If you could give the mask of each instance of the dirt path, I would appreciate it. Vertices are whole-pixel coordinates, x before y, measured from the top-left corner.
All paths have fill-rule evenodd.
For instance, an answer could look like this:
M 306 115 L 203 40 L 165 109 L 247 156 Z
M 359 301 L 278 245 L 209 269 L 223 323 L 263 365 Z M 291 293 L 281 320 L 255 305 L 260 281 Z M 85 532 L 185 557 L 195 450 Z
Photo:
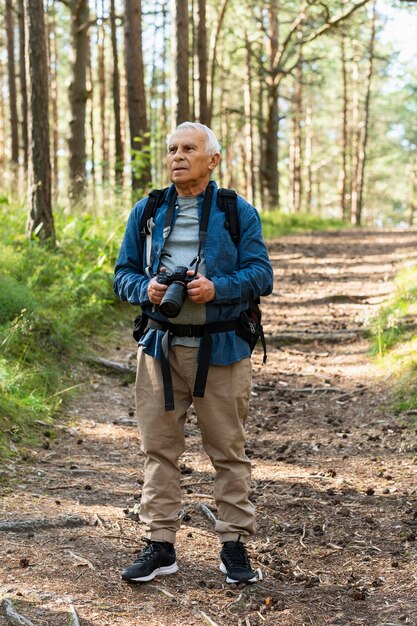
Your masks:
M 378 378 L 369 364 L 362 327 L 392 289 L 391 278 L 404 260 L 417 257 L 417 233 L 355 231 L 286 237 L 269 245 L 276 276 L 275 295 L 264 301 L 266 331 L 271 337 L 268 364 L 262 368 L 260 351 L 256 353 L 251 414 L 248 426 L 248 454 L 253 462 L 253 497 L 258 509 L 258 534 L 249 547 L 254 566 L 263 568 L 263 582 L 243 589 L 229 589 L 218 569 L 218 544 L 210 523 L 199 511 L 200 503 L 213 504 L 210 462 L 202 455 L 194 417 L 191 413 L 187 428 L 188 449 L 181 462 L 185 515 L 177 546 L 179 574 L 133 587 L 120 582 L 120 569 L 131 560 L 145 530 L 135 519 L 143 475 L 133 413 L 133 381 L 92 368 L 85 373 L 85 395 L 67 408 L 69 422 L 64 423 L 53 440 L 45 433 L 45 449 L 33 451 L 26 460 L 3 468 L 10 485 L 3 488 L 1 520 L 44 519 L 57 522 L 72 514 L 88 523 L 77 527 L 35 528 L 19 532 L 1 532 L 0 591 L 13 597 L 17 609 L 38 626 L 69 625 L 69 599 L 74 603 L 81 626 L 187 626 L 208 624 L 244 626 L 358 625 L 375 626 L 417 625 L 417 577 L 416 432 L 398 421 L 387 408 L 389 379 Z M 134 346 L 129 334 L 107 346 L 105 357 L 134 363 Z

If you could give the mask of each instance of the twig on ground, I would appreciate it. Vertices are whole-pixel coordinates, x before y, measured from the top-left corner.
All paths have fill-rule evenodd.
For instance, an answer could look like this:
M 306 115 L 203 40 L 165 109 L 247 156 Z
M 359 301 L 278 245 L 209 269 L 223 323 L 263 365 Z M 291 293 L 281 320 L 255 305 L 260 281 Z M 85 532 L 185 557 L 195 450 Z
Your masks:
M 94 364 L 99 365 L 118 373 L 125 374 L 133 374 L 136 372 L 136 368 L 132 366 L 117 362 L 111 361 L 98 357 L 86 357 L 86 361 Z
M 162 593 L 170 598 L 175 599 L 176 599 L 175 595 L 174 595 L 163 588 L 152 584 L 148 584 L 147 587 L 150 588 L 154 589 Z
M 207 614 L 202 611 L 198 609 L 196 609 L 196 612 L 200 615 L 206 620 L 207 620 L 210 625 L 211 626 L 220 626 L 210 618 Z
M 76 554 L 70 550 L 68 550 L 68 554 L 74 558 L 77 562 L 77 565 L 82 566 L 88 566 L 89 568 L 90 569 L 95 570 L 95 568 L 91 561 L 83 557 Z
M 233 605 L 237 604 L 242 600 L 243 596 L 243 592 L 239 594 L 238 598 L 227 604 L 224 608 L 227 612 L 231 612 L 230 609 Z
M 217 519 L 210 509 L 205 505 L 200 503 L 199 508 L 200 512 L 215 526 L 217 522 Z
M 12 601 L 8 598 L 3 598 L 2 605 L 5 613 L 6 619 L 8 623 L 14 626 L 36 626 L 35 624 L 23 616 L 18 613 L 15 608 Z
M 69 605 L 70 615 L 70 626 L 80 626 L 80 623 L 74 606 L 70 601 Z
M 305 548 L 307 547 L 304 542 L 303 540 L 304 540 L 306 533 L 306 525 L 304 522 L 303 526 L 303 530 L 302 534 L 300 538 L 300 544 Z
M 66 516 L 55 519 L 42 518 L 34 519 L 18 520 L 14 521 L 8 520 L 0 521 L 0 531 L 13 532 L 21 532 L 34 531 L 47 528 L 78 527 L 84 525 L 88 525 L 89 521 L 87 519 L 76 516 Z

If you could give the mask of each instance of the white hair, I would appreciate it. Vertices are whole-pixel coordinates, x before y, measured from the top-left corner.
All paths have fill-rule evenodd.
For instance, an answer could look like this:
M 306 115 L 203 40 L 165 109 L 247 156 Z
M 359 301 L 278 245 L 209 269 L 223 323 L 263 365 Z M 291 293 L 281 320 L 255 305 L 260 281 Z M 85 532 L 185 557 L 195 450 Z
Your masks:
M 214 132 L 207 126 L 203 124 L 195 122 L 186 121 L 178 125 L 174 132 L 184 129 L 191 129 L 196 130 L 202 132 L 206 135 L 206 150 L 209 155 L 212 156 L 215 154 L 220 154 L 221 149 L 220 144 Z M 167 138 L 167 146 L 169 146 L 171 139 L 173 133 Z

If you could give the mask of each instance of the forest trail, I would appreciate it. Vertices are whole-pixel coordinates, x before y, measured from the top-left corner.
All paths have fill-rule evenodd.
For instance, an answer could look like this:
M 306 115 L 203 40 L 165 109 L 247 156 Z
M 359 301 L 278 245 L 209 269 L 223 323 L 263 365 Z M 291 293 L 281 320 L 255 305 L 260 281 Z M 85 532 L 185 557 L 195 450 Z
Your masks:
M 256 585 L 238 589 L 227 588 L 218 567 L 218 543 L 209 520 L 198 510 L 201 503 L 212 505 L 212 472 L 207 458 L 203 456 L 192 410 L 187 427 L 188 448 L 181 462 L 184 516 L 177 546 L 179 574 L 132 587 L 120 581 L 120 570 L 131 561 L 145 530 L 137 521 L 136 509 L 143 477 L 134 413 L 132 380 L 93 367 L 84 369 L 85 394 L 69 403 L 55 439 L 45 436 L 45 449 L 33 451 L 25 462 L 7 464 L 3 471 L 10 479 L 3 484 L 1 522 L 23 520 L 65 523 L 68 515 L 80 517 L 78 526 L 34 527 L 19 532 L 1 531 L 0 592 L 13 598 L 16 609 L 39 626 L 68 626 L 71 599 L 81 626 L 214 626 L 303 626 L 345 625 L 384 626 L 417 625 L 417 586 L 416 431 L 395 419 L 388 408 L 390 377 L 381 378 L 370 364 L 363 327 L 392 289 L 392 278 L 406 259 L 417 259 L 417 232 L 355 230 L 289 236 L 268 243 L 275 270 L 275 294 L 263 301 L 266 334 L 271 336 L 267 366 L 261 366 L 261 350 L 255 352 L 252 400 L 248 429 L 248 454 L 253 462 L 253 498 L 258 510 L 258 534 L 248 547 L 254 565 L 263 569 L 264 579 Z M 102 357 L 134 365 L 134 344 L 128 331 L 124 337 L 110 341 Z M 0 611 L 0 626 L 7 624 Z

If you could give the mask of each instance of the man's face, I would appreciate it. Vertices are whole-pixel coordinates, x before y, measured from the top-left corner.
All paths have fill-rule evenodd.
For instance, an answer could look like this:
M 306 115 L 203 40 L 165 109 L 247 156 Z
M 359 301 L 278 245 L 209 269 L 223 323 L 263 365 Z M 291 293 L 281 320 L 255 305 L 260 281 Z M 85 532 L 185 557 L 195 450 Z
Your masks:
M 205 189 L 210 179 L 211 172 L 216 166 L 219 160 L 219 155 L 208 155 L 206 149 L 206 136 L 203 131 L 191 128 L 185 128 L 176 131 L 172 134 L 168 148 L 168 153 L 167 157 L 168 169 L 171 181 L 175 184 L 178 190 L 183 191 L 190 195 L 196 195 Z

